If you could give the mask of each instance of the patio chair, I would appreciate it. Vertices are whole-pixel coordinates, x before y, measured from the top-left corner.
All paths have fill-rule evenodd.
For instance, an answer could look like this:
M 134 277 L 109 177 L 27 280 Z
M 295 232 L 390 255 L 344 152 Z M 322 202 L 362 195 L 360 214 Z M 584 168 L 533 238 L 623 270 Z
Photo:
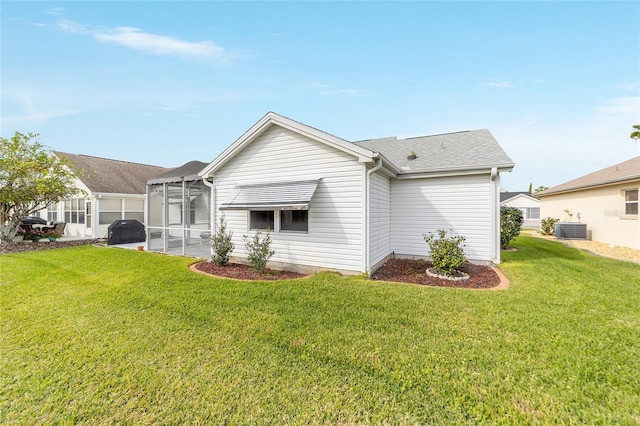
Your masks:
M 57 222 L 54 224 L 53 231 L 54 231 L 61 234 L 62 235 L 64 235 L 64 231 L 66 227 L 66 222 Z

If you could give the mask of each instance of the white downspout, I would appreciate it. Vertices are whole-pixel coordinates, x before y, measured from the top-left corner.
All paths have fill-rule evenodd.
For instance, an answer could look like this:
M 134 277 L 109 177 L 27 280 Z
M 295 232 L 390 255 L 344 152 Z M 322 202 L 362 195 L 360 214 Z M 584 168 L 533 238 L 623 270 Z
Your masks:
M 210 188 L 210 234 L 212 238 L 215 234 L 216 224 L 216 220 L 215 197 L 215 193 L 214 176 L 211 182 L 208 181 L 206 176 L 203 177 L 203 182 L 206 186 Z M 211 249 L 211 255 L 213 255 L 213 246 Z
M 491 170 L 490 180 L 491 184 L 491 200 L 492 222 L 492 229 L 493 233 L 492 244 L 492 262 L 496 264 L 500 264 L 500 231 L 499 208 L 496 210 L 498 204 L 498 182 L 499 174 L 496 167 L 492 167 Z
M 371 273 L 370 266 L 370 213 L 371 209 L 370 200 L 370 192 L 371 190 L 370 185 L 371 175 L 382 167 L 382 159 L 378 158 L 375 166 L 367 172 L 366 177 L 366 199 L 365 204 L 366 208 L 365 221 L 365 268 L 368 275 Z

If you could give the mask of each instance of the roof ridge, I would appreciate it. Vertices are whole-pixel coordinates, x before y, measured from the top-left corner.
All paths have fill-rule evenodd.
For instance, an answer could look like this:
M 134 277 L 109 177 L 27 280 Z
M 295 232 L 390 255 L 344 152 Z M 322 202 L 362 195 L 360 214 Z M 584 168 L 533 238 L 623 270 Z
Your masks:
M 414 136 L 402 139 L 399 140 L 401 140 L 420 139 L 418 138 L 432 137 L 450 135 L 465 133 L 468 133 L 480 131 L 488 131 L 488 129 L 484 128 L 486 129 L 478 129 L 466 130 L 450 132 L 434 134 L 418 136 Z
M 115 159 L 84 154 L 80 154 L 66 153 L 61 151 L 57 151 L 53 150 L 52 153 L 59 154 L 67 156 L 74 156 L 92 158 L 102 160 L 131 164 L 136 165 L 154 167 L 167 169 L 171 169 L 171 167 L 159 166 L 146 163 L 134 162 L 132 161 Z

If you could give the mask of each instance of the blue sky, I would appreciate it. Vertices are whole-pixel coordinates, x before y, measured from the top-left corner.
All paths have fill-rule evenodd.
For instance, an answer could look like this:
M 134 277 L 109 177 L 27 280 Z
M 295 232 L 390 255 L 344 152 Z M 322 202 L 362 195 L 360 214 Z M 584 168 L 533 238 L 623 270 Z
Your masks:
M 229 2 L 113 1 L 107 2 L 1 1 L 1 53 L 1 136 L 10 137 L 15 131 L 40 133 L 40 141 L 54 150 L 174 167 L 195 159 L 209 162 L 270 110 L 351 141 L 388 136 L 407 137 L 488 128 L 516 163 L 514 171 L 501 177 L 504 190 L 527 190 L 529 184 L 551 186 L 639 155 L 640 145 L 629 138 L 632 124 L 640 124 L 640 2 L 543 1 L 539 2 Z

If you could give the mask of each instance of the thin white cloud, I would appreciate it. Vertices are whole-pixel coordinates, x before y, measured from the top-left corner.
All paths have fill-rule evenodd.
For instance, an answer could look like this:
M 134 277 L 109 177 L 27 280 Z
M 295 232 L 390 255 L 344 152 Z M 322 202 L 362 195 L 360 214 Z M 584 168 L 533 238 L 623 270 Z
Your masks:
M 636 92 L 640 90 L 640 81 L 635 81 L 637 82 L 629 82 L 620 84 L 616 86 L 616 90 L 617 89 L 629 92 Z
M 102 29 L 94 29 L 69 20 L 60 20 L 57 24 L 58 28 L 68 33 L 85 34 L 92 36 L 97 41 L 119 45 L 132 49 L 163 56 L 177 56 L 203 60 L 221 60 L 225 54 L 225 50 L 210 41 L 191 42 L 183 41 L 178 38 L 148 33 L 134 27 L 122 27 Z
M 640 96 L 627 97 L 613 98 L 608 100 L 602 105 L 594 109 L 596 112 L 601 113 L 615 115 L 634 115 L 638 118 L 640 118 Z
M 517 85 L 513 82 L 508 81 L 501 79 L 491 79 L 486 85 L 491 86 L 489 87 L 510 88 L 515 88 Z
M 375 95 L 375 92 L 369 89 L 340 88 L 335 88 L 329 84 L 315 82 L 310 84 L 309 86 L 320 95 L 345 95 L 363 97 L 370 97 Z
M 6 104 L 3 116 L 0 121 L 4 125 L 19 123 L 39 123 L 47 121 L 53 118 L 74 115 L 86 111 L 66 102 L 60 102 L 60 99 L 67 99 L 71 91 L 54 90 L 50 91 L 33 87 L 13 87 L 4 89 L 3 100 Z
M 171 55 L 182 56 L 205 59 L 215 59 L 220 57 L 224 53 L 223 49 L 208 41 L 198 42 L 186 42 L 176 38 L 152 34 L 143 32 L 139 29 L 130 27 L 121 27 L 107 31 L 94 33 L 93 36 L 97 40 L 120 45 L 134 49 L 148 52 L 159 55 Z
M 63 7 L 55 7 L 57 8 L 53 8 L 46 11 L 47 14 L 58 16 L 61 16 L 64 9 Z
M 533 80 L 532 78 L 532 82 L 537 83 L 542 83 L 546 82 L 542 79 L 538 78 L 534 78 Z

